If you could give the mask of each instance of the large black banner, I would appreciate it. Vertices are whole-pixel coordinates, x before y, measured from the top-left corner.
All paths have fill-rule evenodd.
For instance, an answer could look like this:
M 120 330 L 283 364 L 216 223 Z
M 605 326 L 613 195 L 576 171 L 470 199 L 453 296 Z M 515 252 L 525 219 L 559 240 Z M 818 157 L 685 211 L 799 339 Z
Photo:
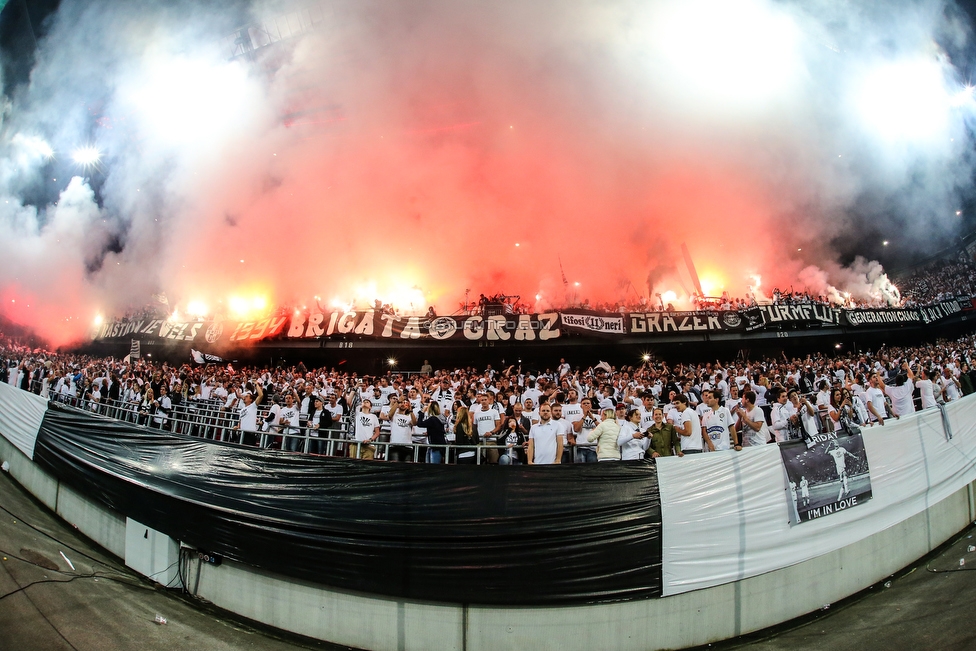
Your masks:
M 750 332 L 772 328 L 821 326 L 828 327 L 856 327 L 881 324 L 909 324 L 922 325 L 938 321 L 961 311 L 965 303 L 954 299 L 929 306 L 909 309 L 844 309 L 818 304 L 792 305 L 761 305 L 739 311 L 660 312 L 613 314 L 579 309 L 535 314 L 516 314 L 427 317 L 423 316 L 399 316 L 378 311 L 359 311 L 298 314 L 291 316 L 273 316 L 251 321 L 234 322 L 208 321 L 178 322 L 156 319 L 103 324 L 92 331 L 92 340 L 128 338 L 158 343 L 192 343 L 196 346 L 239 344 L 277 338 L 286 338 L 293 341 L 352 337 L 404 342 L 408 341 L 499 342 L 519 343 L 553 341 L 569 333 L 579 336 L 620 338 L 691 333 Z
M 945 318 L 962 310 L 963 306 L 958 300 L 952 299 L 936 304 L 919 308 L 903 309 L 870 309 L 844 310 L 845 324 L 854 327 L 866 325 L 889 324 L 928 324 Z
M 109 507 L 185 543 L 253 566 L 338 588 L 394 597 L 440 602 L 511 605 L 557 605 L 660 596 L 662 583 L 661 514 L 656 469 L 649 461 L 553 466 L 485 466 L 406 464 L 326 458 L 252 449 L 145 430 L 53 404 L 44 418 L 35 448 L 35 461 L 67 484 Z
M 628 333 L 642 335 L 658 333 L 696 332 L 717 332 L 741 330 L 744 326 L 744 322 L 738 311 L 719 311 L 717 312 L 676 312 L 632 313 L 628 314 Z
M 545 341 L 560 338 L 559 313 L 482 316 L 478 315 L 455 317 L 398 316 L 380 311 L 315 313 L 306 316 L 298 316 L 292 319 L 287 335 L 290 339 L 329 337 L 335 335 L 358 335 L 367 337 L 400 340 L 407 340 L 514 341 Z
M 747 322 L 746 330 L 751 331 L 771 326 L 790 325 L 804 325 L 817 324 L 831 326 L 835 326 L 840 324 L 842 310 L 831 306 L 816 304 L 806 304 L 802 305 L 764 305 L 756 306 L 744 311 L 743 315 Z
M 252 321 L 232 322 L 210 321 L 194 321 L 188 322 L 157 319 L 146 319 L 107 323 L 97 327 L 92 332 L 92 340 L 98 340 L 125 337 L 155 341 L 185 342 L 206 343 L 255 341 L 280 335 L 290 320 L 286 316 L 274 316 Z

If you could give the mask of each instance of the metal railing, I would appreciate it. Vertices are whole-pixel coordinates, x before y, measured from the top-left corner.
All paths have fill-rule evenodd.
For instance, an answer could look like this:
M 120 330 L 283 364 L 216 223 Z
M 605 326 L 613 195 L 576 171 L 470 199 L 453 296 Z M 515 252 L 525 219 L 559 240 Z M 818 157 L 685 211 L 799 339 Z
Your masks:
M 240 430 L 238 414 L 217 408 L 215 401 L 199 401 L 197 406 L 182 404 L 172 408 L 169 413 L 150 412 L 140 409 L 140 405 L 105 398 L 95 401 L 65 394 L 51 394 L 49 400 L 99 416 L 130 423 L 144 428 L 241 446 L 334 457 L 348 457 L 364 459 L 408 461 L 430 463 L 439 456 L 437 463 L 466 463 L 467 452 L 473 452 L 471 463 L 479 465 L 486 462 L 488 450 L 497 450 L 500 457 L 509 451 L 524 452 L 524 446 L 510 447 L 485 443 L 474 445 L 460 445 L 452 442 L 442 445 L 426 443 L 395 443 L 384 439 L 362 443 L 349 436 L 353 420 L 345 414 L 335 428 L 322 430 L 304 425 L 296 426 L 279 424 L 260 430 Z M 257 412 L 259 422 L 267 415 L 268 409 Z
M 155 410 L 151 413 L 145 405 L 106 398 L 95 401 L 83 397 L 51 393 L 49 399 L 96 415 L 178 435 L 249 447 L 334 457 L 346 457 L 384 461 L 392 460 L 431 463 L 473 463 L 478 465 L 497 462 L 493 451 L 497 451 L 498 458 L 505 456 L 516 459 L 525 453 L 526 446 L 509 447 L 485 442 L 474 445 L 460 445 L 450 440 L 444 446 L 426 442 L 394 443 L 389 441 L 389 431 L 383 430 L 379 440 L 366 442 L 355 441 L 354 426 L 350 414 L 344 414 L 335 427 L 322 430 L 303 423 L 298 426 L 283 424 L 268 425 L 258 430 L 240 430 L 240 416 L 237 411 L 224 408 L 225 400 L 215 399 L 181 401 L 166 413 Z M 815 418 L 819 433 L 834 432 L 834 424 L 824 407 L 815 407 Z M 564 458 L 571 462 L 576 458 L 576 445 L 567 443 L 564 447 Z M 256 422 L 263 423 L 270 410 L 266 407 L 259 407 Z M 46 387 L 35 387 L 35 393 L 47 394 Z M 766 421 L 770 425 L 770 410 L 763 409 Z

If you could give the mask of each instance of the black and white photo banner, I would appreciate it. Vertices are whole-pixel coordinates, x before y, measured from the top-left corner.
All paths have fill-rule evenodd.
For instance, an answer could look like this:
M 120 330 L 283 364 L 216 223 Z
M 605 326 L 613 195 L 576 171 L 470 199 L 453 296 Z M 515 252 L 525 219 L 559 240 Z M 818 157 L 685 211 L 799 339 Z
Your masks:
M 788 479 L 786 498 L 789 504 L 791 524 L 806 522 L 864 504 L 872 497 L 869 465 L 861 434 L 847 436 L 832 432 L 813 437 L 810 441 L 797 440 L 778 444 Z

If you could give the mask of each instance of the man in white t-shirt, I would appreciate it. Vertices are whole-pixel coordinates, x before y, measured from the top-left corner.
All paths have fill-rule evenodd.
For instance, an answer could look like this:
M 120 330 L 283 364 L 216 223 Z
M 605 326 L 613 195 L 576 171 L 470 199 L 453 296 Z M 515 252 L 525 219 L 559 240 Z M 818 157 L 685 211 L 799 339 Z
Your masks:
M 563 418 L 567 420 L 571 425 L 582 418 L 582 407 L 579 403 L 577 390 L 573 389 L 569 389 L 567 396 L 567 400 L 563 405 Z
M 913 399 L 914 385 L 914 375 L 909 366 L 908 362 L 904 362 L 900 372 L 896 379 L 894 384 L 885 385 L 884 392 L 891 398 L 892 404 L 892 410 L 896 417 L 900 417 L 909 415 L 915 412 L 915 408 Z
M 687 396 L 682 393 L 675 396 L 675 406 L 678 412 L 674 425 L 676 432 L 680 435 L 681 449 L 683 455 L 701 453 L 704 443 L 702 435 L 701 423 L 695 411 L 689 407 Z M 711 440 L 707 445 L 712 449 Z
M 478 396 L 479 407 L 471 410 L 473 420 L 478 437 L 480 442 L 487 442 L 489 438 L 493 437 L 499 429 L 501 420 L 498 410 L 491 405 L 489 396 L 483 393 Z
M 559 426 L 551 419 L 552 413 L 549 403 L 543 403 L 540 407 L 540 421 L 530 428 L 527 456 L 529 465 L 557 464 L 561 462 L 563 444 Z
M 388 417 L 390 424 L 390 440 L 389 461 L 407 461 L 413 458 L 412 437 L 413 427 L 416 423 L 417 419 L 408 397 L 404 396 L 400 400 L 398 404 L 391 403 L 391 410 Z
M 961 397 L 961 390 L 959 382 L 954 375 L 950 368 L 945 368 L 939 382 L 944 398 L 945 402 L 951 402 Z
M 487 443 L 491 446 L 495 445 L 494 439 L 503 428 L 503 424 L 499 411 L 494 405 L 490 393 L 483 392 L 478 395 L 479 407 L 473 407 L 470 411 L 478 441 L 482 443 Z M 495 447 L 490 447 L 485 450 L 485 455 L 489 463 L 497 463 L 500 451 Z
M 562 442 L 565 458 L 562 459 L 562 462 L 571 463 L 572 461 L 568 456 L 570 452 L 567 447 L 567 444 L 573 431 L 573 426 L 564 416 L 564 412 L 565 406 L 559 403 L 551 403 L 551 420 L 557 424 Z
M 97 380 L 93 383 L 89 398 L 90 403 L 88 408 L 95 413 L 98 409 L 98 405 L 101 401 L 102 395 L 100 389 L 101 383 Z
M 707 400 L 705 396 L 705 391 L 709 391 L 712 389 L 706 389 L 702 391 L 702 401 L 695 406 L 694 409 L 700 420 L 703 420 L 706 415 L 712 412 L 712 408 L 710 407 Z
M 788 401 L 786 391 L 780 388 L 774 390 L 775 398 L 771 410 L 772 431 L 775 438 L 776 442 L 783 442 L 789 440 L 789 428 L 790 420 L 794 413 Z
M 668 391 L 667 401 L 661 406 L 665 416 L 665 421 L 674 425 L 679 413 L 675 405 L 674 399 L 678 392 L 672 389 Z
M 869 386 L 865 392 L 865 402 L 869 415 L 869 422 L 884 425 L 884 421 L 887 414 L 885 395 L 883 389 L 883 384 L 877 372 L 871 374 L 869 381 Z
M 735 383 L 737 387 L 740 394 L 745 390 L 747 390 L 750 383 L 750 379 L 746 370 L 741 370 L 739 375 L 735 376 Z
M 283 443 L 283 449 L 294 452 L 304 451 L 305 441 L 299 428 L 300 424 L 300 412 L 295 400 L 294 394 L 288 393 L 285 397 L 285 403 L 279 412 L 278 417 L 278 424 L 283 426 L 281 431 L 284 436 Z
M 931 378 L 930 370 L 924 367 L 920 372 L 921 378 L 914 385 L 919 389 L 922 409 L 935 408 L 937 405 L 935 395 L 935 388 Z
M 842 386 L 845 385 L 847 378 L 847 371 L 840 360 L 835 363 L 835 368 L 832 372 L 836 383 L 838 383 Z
M 720 404 L 720 391 L 716 390 L 707 390 L 703 392 L 703 398 L 709 409 L 702 421 L 706 443 L 710 443 L 711 451 L 722 450 L 728 450 L 733 448 L 737 451 L 741 450 L 732 416 L 728 409 Z
M 339 402 L 336 392 L 331 392 L 325 400 L 324 408 L 329 414 L 327 432 L 321 432 L 319 436 L 340 440 L 345 439 L 346 437 L 342 427 L 342 420 L 345 410 L 343 402 Z M 338 446 L 332 449 L 336 452 L 342 452 L 341 446 L 334 444 Z
M 741 401 L 738 389 L 735 384 L 732 384 L 729 389 L 730 393 L 725 399 L 724 406 L 729 409 L 730 413 L 735 414 L 737 408 L 741 405 Z
M 600 418 L 592 409 L 592 399 L 586 397 L 581 402 L 582 413 L 580 419 L 573 423 L 576 445 L 576 463 L 594 463 L 597 461 L 596 444 L 588 441 L 588 434 L 593 431 L 600 422 Z
M 830 405 L 830 397 L 831 393 L 829 383 L 825 380 L 821 380 L 818 384 L 815 404 L 818 409 L 827 410 Z
M 646 390 L 641 397 L 641 406 L 637 408 L 641 414 L 640 431 L 645 432 L 647 428 L 654 424 L 653 414 L 655 406 L 655 399 L 652 393 Z
M 241 443 L 245 445 L 257 445 L 257 437 L 255 433 L 258 429 L 257 414 L 258 408 L 251 393 L 245 393 L 243 397 L 243 403 L 239 408 L 239 421 L 236 429 L 241 430 Z
M 524 406 L 526 406 L 526 411 L 530 411 L 526 404 L 526 400 L 531 399 L 533 403 L 537 403 L 543 392 L 537 388 L 536 380 L 533 377 L 528 382 L 528 386 L 522 394 L 522 401 Z
M 615 418 L 617 422 L 618 426 L 622 426 L 626 421 L 626 417 L 628 409 L 627 404 L 623 402 L 619 402 L 615 407 Z
M 525 398 L 523 402 L 523 415 L 529 419 L 531 423 L 535 423 L 539 421 L 539 411 L 531 398 Z
M 745 392 L 742 398 L 742 404 L 737 410 L 736 414 L 739 420 L 739 429 L 742 433 L 742 446 L 764 446 L 769 440 L 769 432 L 763 411 L 755 405 L 756 395 L 752 390 Z
M 800 424 L 804 432 L 807 437 L 812 437 L 818 434 L 818 426 L 816 418 L 816 410 L 812 404 L 806 397 L 801 395 L 797 389 L 791 389 L 787 394 L 789 403 L 792 407 L 790 415 L 791 421 L 795 424 Z
M 350 456 L 354 458 L 372 459 L 374 455 L 373 446 L 368 444 L 378 440 L 380 433 L 379 421 L 376 415 L 372 413 L 372 405 L 369 399 L 363 401 L 360 411 L 356 414 L 355 437 L 357 443 L 350 445 Z
M 725 375 L 721 372 L 716 372 L 715 377 L 715 387 L 719 393 L 717 395 L 723 396 L 723 398 L 730 395 L 730 387 L 728 381 L 724 379 Z
M 278 419 L 281 409 L 281 400 L 279 396 L 272 394 L 269 397 L 270 406 L 261 426 L 262 432 L 276 432 L 280 430 L 277 426 L 279 421 Z M 270 436 L 262 437 L 263 445 L 267 447 L 271 447 L 276 442 L 278 437 Z
M 390 399 L 391 394 L 397 393 L 396 387 L 390 386 L 388 378 L 382 377 L 379 381 L 378 387 L 380 390 L 382 397 L 388 400 Z
M 564 358 L 561 358 L 560 363 L 558 367 L 558 372 L 560 380 L 565 377 L 571 372 L 571 368 Z

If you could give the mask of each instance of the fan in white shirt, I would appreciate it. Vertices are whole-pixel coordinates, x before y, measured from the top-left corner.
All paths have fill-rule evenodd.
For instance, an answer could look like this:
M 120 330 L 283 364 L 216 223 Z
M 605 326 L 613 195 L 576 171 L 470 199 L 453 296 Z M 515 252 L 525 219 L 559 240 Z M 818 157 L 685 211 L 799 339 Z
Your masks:
M 711 450 L 728 450 L 734 447 L 735 450 L 741 450 L 732 416 L 727 408 L 719 404 L 720 393 L 716 391 L 704 391 L 703 398 L 709 409 L 702 419 L 704 434 L 711 443 Z
M 756 394 L 750 390 L 743 395 L 742 406 L 735 412 L 739 419 L 743 447 L 765 445 L 769 439 L 769 431 L 762 409 L 755 405 Z
M 922 409 L 935 408 L 937 404 L 935 393 L 936 386 L 931 379 L 931 373 L 929 369 L 923 368 L 920 372 L 921 378 L 914 385 L 919 389 Z

